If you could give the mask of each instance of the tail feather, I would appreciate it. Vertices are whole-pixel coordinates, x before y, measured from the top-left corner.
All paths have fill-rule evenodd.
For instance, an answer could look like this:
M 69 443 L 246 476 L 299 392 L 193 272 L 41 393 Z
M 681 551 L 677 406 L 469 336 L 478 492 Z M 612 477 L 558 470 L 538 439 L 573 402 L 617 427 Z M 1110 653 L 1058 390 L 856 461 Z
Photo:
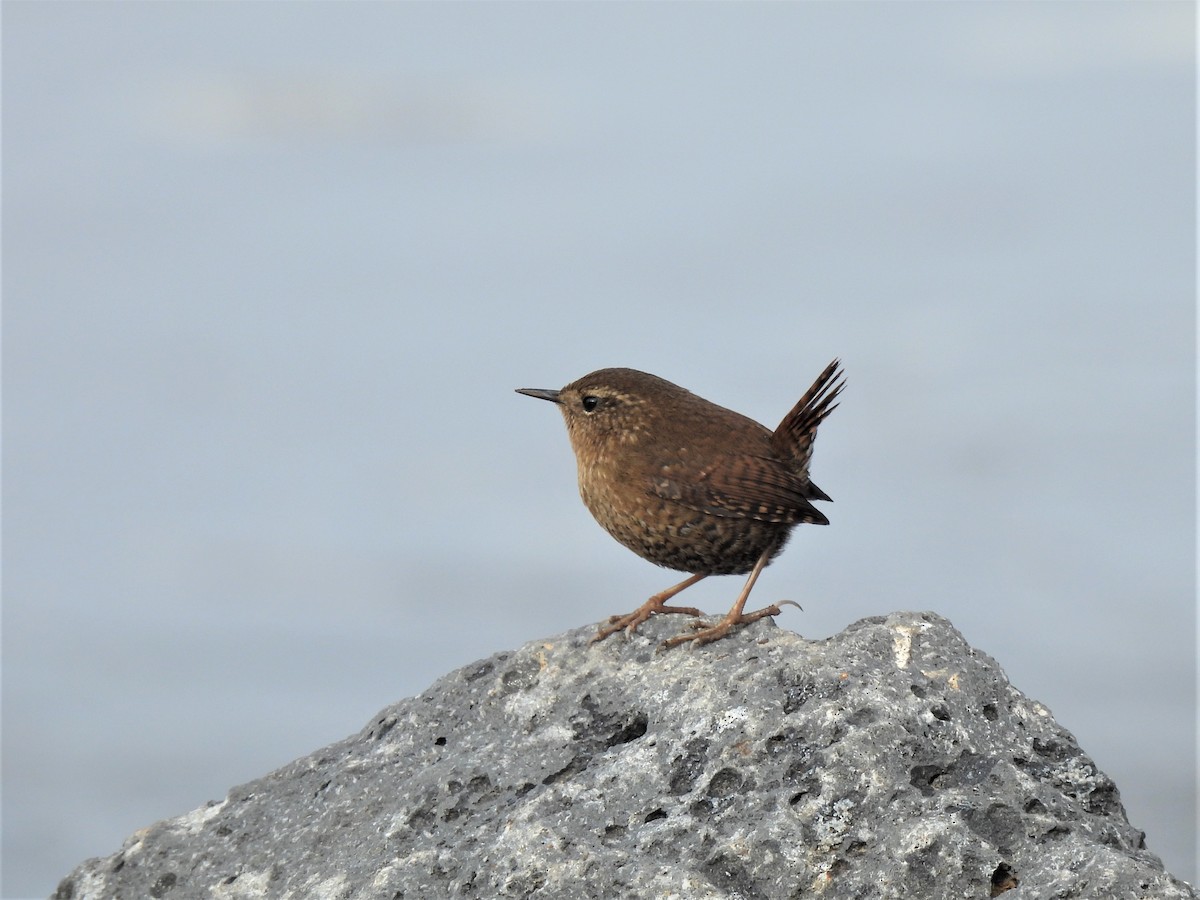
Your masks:
M 835 401 L 846 384 L 844 373 L 840 368 L 840 360 L 834 359 L 817 378 L 813 384 L 781 422 L 771 437 L 773 447 L 778 454 L 790 460 L 796 472 L 806 479 L 817 430 L 821 423 L 838 405 Z M 810 484 L 810 489 L 823 495 L 820 489 Z M 828 499 L 827 496 L 815 496 L 810 499 Z

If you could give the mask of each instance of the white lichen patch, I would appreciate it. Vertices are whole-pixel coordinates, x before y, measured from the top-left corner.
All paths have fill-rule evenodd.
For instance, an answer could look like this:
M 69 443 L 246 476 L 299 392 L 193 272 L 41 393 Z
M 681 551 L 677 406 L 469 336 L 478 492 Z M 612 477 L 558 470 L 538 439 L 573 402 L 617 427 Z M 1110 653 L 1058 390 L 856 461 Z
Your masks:
M 77 878 L 73 886 L 77 897 L 93 897 L 114 896 L 113 890 L 109 888 L 104 874 L 96 871 L 89 871 Z
M 960 673 L 956 671 L 941 668 L 932 670 L 922 670 L 921 674 L 934 681 L 944 682 L 950 690 L 956 691 L 960 690 Z
M 812 826 L 817 838 L 817 850 L 824 852 L 830 852 L 840 844 L 853 823 L 852 812 L 855 804 L 845 797 L 830 804 L 824 805 L 813 820 Z
M 911 659 L 911 649 L 914 630 L 912 626 L 899 626 L 894 629 L 893 638 L 893 651 L 896 667 L 900 669 L 906 669 Z
M 1037 701 L 1018 695 L 1017 700 L 1012 705 L 1011 709 L 1015 715 L 1024 720 L 1029 720 L 1051 718 L 1052 714 L 1049 709 Z
M 175 830 L 188 834 L 196 834 L 212 819 L 222 811 L 227 804 L 228 800 L 223 801 L 199 808 L 183 815 L 174 820 L 173 825 Z

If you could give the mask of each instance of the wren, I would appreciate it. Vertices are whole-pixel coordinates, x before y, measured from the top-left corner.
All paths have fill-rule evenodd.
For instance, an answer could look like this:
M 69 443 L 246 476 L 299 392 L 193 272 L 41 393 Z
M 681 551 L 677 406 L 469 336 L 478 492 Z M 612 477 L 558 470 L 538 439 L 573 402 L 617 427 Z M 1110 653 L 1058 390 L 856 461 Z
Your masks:
M 803 523 L 826 525 L 829 519 L 810 502 L 832 500 L 809 479 L 809 466 L 818 425 L 833 411 L 846 381 L 835 358 L 773 431 L 745 416 L 715 404 L 657 376 L 626 368 L 602 368 L 557 390 L 520 389 L 516 392 L 556 403 L 562 413 L 577 462 L 579 494 L 594 517 L 617 541 L 652 563 L 690 574 L 686 580 L 655 595 L 630 614 L 612 616 L 592 639 L 597 642 L 623 629 L 630 633 L 654 614 L 705 615 L 699 609 L 667 605 L 667 601 L 709 575 L 750 573 L 730 612 L 711 628 L 692 621 L 693 632 L 664 641 L 664 648 L 691 641 L 702 645 L 725 636 L 736 627 L 781 612 L 778 603 L 747 614 L 743 608 L 760 573 L 782 550 L 794 526 Z

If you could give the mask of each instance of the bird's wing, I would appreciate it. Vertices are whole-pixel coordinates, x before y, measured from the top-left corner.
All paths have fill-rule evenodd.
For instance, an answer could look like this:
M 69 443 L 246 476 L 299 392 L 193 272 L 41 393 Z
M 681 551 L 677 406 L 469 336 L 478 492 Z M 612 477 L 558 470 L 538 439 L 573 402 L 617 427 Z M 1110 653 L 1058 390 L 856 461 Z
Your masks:
M 732 518 L 746 518 L 764 522 L 787 524 L 809 523 L 828 524 L 827 518 L 809 502 L 814 486 L 796 476 L 784 462 L 771 458 L 747 455 L 726 456 L 691 477 L 674 477 L 669 468 L 652 481 L 651 490 L 657 496 L 713 516 Z

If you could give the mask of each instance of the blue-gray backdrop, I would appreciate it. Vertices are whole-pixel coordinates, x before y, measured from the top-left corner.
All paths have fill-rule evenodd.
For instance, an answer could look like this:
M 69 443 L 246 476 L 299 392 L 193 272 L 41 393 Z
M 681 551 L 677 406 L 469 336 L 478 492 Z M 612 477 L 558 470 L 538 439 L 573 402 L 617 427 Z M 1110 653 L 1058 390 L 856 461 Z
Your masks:
M 363 725 L 378 709 L 483 655 L 627 610 L 674 579 L 611 542 L 578 502 L 568 441 L 554 409 L 511 393 L 516 386 L 556 387 L 591 369 L 618 364 L 651 370 L 773 426 L 830 357 L 844 358 L 850 385 L 816 446 L 815 478 L 834 498 L 831 528 L 803 528 L 758 585 L 759 599 L 795 598 L 779 624 L 821 638 L 864 616 L 915 607 L 945 614 L 1023 690 L 1046 704 L 1120 787 L 1131 819 L 1178 875 L 1195 878 L 1195 163 L 1195 4 L 45 4 L 3 3 L 4 329 L 3 894 L 44 895 L 83 857 L 113 852 L 132 830 L 188 810 Z M 727 607 L 741 579 L 711 579 L 688 598 L 713 612 Z

